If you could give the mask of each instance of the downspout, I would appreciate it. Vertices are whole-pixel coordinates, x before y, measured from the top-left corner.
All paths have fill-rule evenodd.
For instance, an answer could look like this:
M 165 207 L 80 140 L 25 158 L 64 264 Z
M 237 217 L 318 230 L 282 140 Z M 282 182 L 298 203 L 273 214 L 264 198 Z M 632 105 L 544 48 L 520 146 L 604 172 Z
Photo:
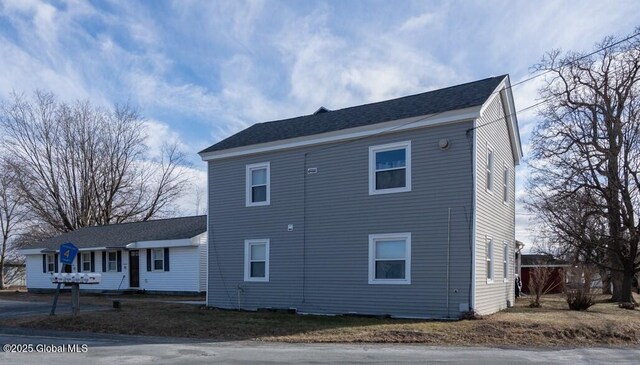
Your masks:
M 450 318 L 450 260 L 450 250 L 451 218 L 451 208 L 448 208 L 448 214 L 447 237 L 447 253 L 446 276 L 446 292 L 447 290 L 446 299 L 447 317 Z
M 476 283 L 475 285 L 476 271 L 476 244 L 475 246 L 476 238 L 476 231 L 477 187 L 477 153 L 476 149 L 477 141 L 477 134 L 475 130 L 477 123 L 477 119 L 473 119 L 473 127 L 466 132 L 468 140 L 470 138 L 469 133 L 474 133 L 470 140 L 472 168 L 472 184 L 473 188 L 472 207 L 470 214 L 472 227 L 471 228 L 471 237 L 470 241 L 471 257 L 470 289 L 469 294 L 469 311 L 474 311 L 475 309 Z
M 306 299 L 305 295 L 306 289 L 306 226 L 306 217 L 307 177 L 307 161 L 308 153 L 306 152 L 304 153 L 303 174 L 303 215 L 302 219 L 303 223 L 303 231 L 302 254 L 302 303 L 305 303 Z

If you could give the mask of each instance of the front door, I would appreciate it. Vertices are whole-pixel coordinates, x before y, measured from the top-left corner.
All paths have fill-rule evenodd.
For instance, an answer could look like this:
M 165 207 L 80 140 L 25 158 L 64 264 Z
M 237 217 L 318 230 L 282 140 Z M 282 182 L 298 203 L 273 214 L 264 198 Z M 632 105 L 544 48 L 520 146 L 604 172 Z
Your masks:
M 130 287 L 135 288 L 139 287 L 139 250 L 133 250 L 129 252 L 129 265 L 130 271 L 129 275 L 130 279 Z

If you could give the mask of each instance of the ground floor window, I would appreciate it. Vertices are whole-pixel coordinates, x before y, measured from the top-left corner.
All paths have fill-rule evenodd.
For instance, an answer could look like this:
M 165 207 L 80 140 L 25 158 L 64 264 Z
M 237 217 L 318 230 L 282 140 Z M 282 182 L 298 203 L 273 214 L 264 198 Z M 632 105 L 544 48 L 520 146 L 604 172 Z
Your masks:
M 411 233 L 393 233 L 391 234 L 375 234 L 369 235 L 369 284 L 411 284 Z
M 107 253 L 107 271 L 117 271 L 117 252 L 115 251 L 111 251 Z
M 47 272 L 55 272 L 55 254 L 47 254 L 46 256 L 46 260 L 47 266 L 46 264 L 47 270 Z
M 164 251 L 161 247 L 157 249 L 153 249 L 152 253 L 153 265 L 153 270 L 156 271 L 164 271 Z
M 81 270 L 84 272 L 90 272 L 91 270 L 91 252 L 82 252 L 81 255 L 81 259 L 82 265 Z
M 269 281 L 269 239 L 262 239 L 260 240 L 245 240 L 245 281 Z

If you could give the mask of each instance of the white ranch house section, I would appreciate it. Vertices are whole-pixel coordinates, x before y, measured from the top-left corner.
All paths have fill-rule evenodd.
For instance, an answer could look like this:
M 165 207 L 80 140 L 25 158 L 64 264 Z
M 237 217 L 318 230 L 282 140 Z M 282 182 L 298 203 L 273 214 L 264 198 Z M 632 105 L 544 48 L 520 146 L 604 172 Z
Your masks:
M 183 293 L 201 293 L 206 291 L 207 255 L 207 237 L 205 216 L 182 218 L 96 227 L 88 227 L 95 231 L 83 235 L 82 230 L 65 234 L 46 241 L 44 245 L 36 244 L 21 251 L 26 257 L 26 285 L 28 290 L 34 292 L 55 290 L 56 284 L 51 283 L 51 273 L 61 271 L 62 265 L 59 260 L 59 251 L 54 247 L 69 241 L 79 246 L 79 252 L 68 272 L 92 272 L 102 274 L 102 279 L 99 284 L 81 285 L 81 291 L 131 291 Z M 119 240 L 124 240 L 128 232 L 133 236 L 143 236 L 155 238 L 148 240 L 139 240 L 111 245 L 88 245 L 86 240 L 93 236 L 98 241 L 108 240 L 110 235 L 123 235 Z M 174 236 L 170 239 L 158 239 L 164 236 Z M 74 238 L 81 243 L 74 242 Z

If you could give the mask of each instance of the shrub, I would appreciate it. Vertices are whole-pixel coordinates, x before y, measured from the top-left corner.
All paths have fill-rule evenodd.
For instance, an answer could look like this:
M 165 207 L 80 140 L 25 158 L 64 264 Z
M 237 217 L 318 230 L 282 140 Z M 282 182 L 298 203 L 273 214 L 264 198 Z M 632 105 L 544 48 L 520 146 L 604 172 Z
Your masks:
M 595 304 L 594 297 L 590 289 L 586 288 L 580 288 L 576 289 L 566 290 L 567 301 L 570 310 L 583 311 L 587 310 L 590 307 Z

